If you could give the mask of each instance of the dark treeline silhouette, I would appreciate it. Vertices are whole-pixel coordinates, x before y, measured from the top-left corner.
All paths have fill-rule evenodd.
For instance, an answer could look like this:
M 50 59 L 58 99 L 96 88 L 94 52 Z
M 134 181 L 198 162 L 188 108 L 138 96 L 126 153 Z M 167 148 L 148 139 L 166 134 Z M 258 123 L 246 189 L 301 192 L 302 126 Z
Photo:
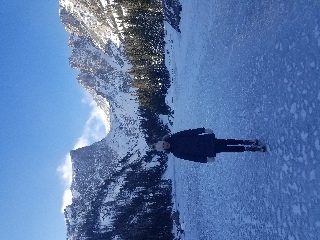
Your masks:
M 136 88 L 136 97 L 142 110 L 138 113 L 144 118 L 149 118 L 145 114 L 150 112 L 143 109 L 147 109 L 156 114 L 170 114 L 170 109 L 165 103 L 165 98 L 167 90 L 170 85 L 170 77 L 164 61 L 165 57 L 164 50 L 164 20 L 163 7 L 161 1 L 155 0 L 116 0 L 114 4 L 119 4 L 127 9 L 127 14 L 121 17 L 123 24 L 123 34 L 127 57 L 132 65 L 132 69 L 130 73 L 134 76 L 132 86 Z
M 140 128 L 144 133 L 147 143 L 151 145 L 156 140 L 160 138 L 169 132 L 168 127 L 163 124 L 159 117 L 160 114 L 173 114 L 165 102 L 165 98 L 171 82 L 169 73 L 165 65 L 164 19 L 173 19 L 173 16 L 166 17 L 170 4 L 181 10 L 178 6 L 177 1 L 173 1 L 164 3 L 158 0 L 115 0 L 115 4 L 121 5 L 127 9 L 126 15 L 122 16 L 124 41 L 127 56 L 132 66 L 131 74 L 134 76 L 132 86 L 136 88 L 136 98 L 139 103 Z M 149 150 L 140 160 L 130 165 L 125 175 L 126 176 L 125 183 L 121 189 L 115 204 L 116 207 L 112 229 L 104 229 L 103 236 L 113 237 L 117 236 L 121 239 L 129 239 L 140 240 L 153 239 L 174 239 L 172 232 L 173 226 L 173 222 L 171 218 L 172 208 L 172 186 L 170 180 L 163 180 L 163 174 L 167 166 L 167 156 L 163 155 L 158 158 L 160 164 L 146 170 L 142 165 L 152 161 L 156 154 L 153 150 Z M 175 23 L 174 27 L 177 31 L 177 21 L 170 21 Z M 129 200 L 128 196 L 135 196 Z
M 126 50 L 127 57 L 132 65 L 131 73 L 134 77 L 132 86 L 136 88 L 136 98 L 139 103 L 140 128 L 144 133 L 147 143 L 151 145 L 156 140 L 160 138 L 169 132 L 168 127 L 163 124 L 159 117 L 160 114 L 173 114 L 165 102 L 165 97 L 170 86 L 170 75 L 165 65 L 164 18 L 164 10 L 169 8 L 167 3 L 165 4 L 157 0 L 115 0 L 115 4 L 119 4 L 127 9 L 127 14 L 122 16 L 124 41 Z M 172 232 L 173 226 L 173 222 L 171 218 L 172 208 L 172 186 L 170 180 L 163 180 L 163 174 L 167 166 L 167 157 L 164 155 L 157 157 L 160 164 L 146 170 L 142 165 L 152 161 L 156 154 L 153 150 L 149 150 L 140 160 L 130 165 L 125 175 L 126 176 L 125 183 L 121 189 L 115 204 L 116 207 L 112 229 L 104 229 L 102 234 L 106 237 L 113 237 L 117 236 L 121 239 L 133 239 L 137 240 L 156 239 L 174 239 Z M 135 196 L 129 200 L 128 196 Z

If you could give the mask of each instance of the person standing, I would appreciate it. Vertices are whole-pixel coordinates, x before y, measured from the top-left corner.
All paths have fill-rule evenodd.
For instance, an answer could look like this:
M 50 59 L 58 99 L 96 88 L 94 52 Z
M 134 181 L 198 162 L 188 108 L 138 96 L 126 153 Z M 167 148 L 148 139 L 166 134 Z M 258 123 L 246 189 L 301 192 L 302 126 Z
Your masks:
M 162 151 L 168 153 L 172 153 L 175 157 L 186 160 L 203 163 L 213 162 L 215 159 L 217 153 L 226 152 L 238 152 L 253 151 L 266 152 L 266 147 L 259 144 L 259 140 L 247 140 L 225 139 L 217 139 L 215 135 L 211 129 L 199 128 L 193 129 L 185 130 L 169 135 L 164 136 L 162 140 L 157 142 L 158 143 L 153 144 L 153 148 L 158 151 Z

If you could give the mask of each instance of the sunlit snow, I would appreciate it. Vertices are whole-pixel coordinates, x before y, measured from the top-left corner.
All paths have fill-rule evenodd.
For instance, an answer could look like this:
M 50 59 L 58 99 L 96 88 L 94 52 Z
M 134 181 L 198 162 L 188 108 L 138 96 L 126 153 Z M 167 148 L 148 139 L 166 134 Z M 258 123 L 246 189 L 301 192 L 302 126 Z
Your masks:
M 320 206 L 319 159 L 320 143 L 318 134 L 320 122 L 320 87 L 319 76 L 320 58 L 319 3 L 302 2 L 256 1 L 182 1 L 181 33 L 176 32 L 166 24 L 166 62 L 172 78 L 172 86 L 169 90 L 167 101 L 174 110 L 173 132 L 185 129 L 199 127 L 212 128 L 219 138 L 257 138 L 267 145 L 268 153 L 231 153 L 217 155 L 216 162 L 209 164 L 199 164 L 177 159 L 170 155 L 168 173 L 173 179 L 175 206 L 180 212 L 180 222 L 185 234 L 177 234 L 184 240 L 205 239 L 292 239 L 320 239 Z

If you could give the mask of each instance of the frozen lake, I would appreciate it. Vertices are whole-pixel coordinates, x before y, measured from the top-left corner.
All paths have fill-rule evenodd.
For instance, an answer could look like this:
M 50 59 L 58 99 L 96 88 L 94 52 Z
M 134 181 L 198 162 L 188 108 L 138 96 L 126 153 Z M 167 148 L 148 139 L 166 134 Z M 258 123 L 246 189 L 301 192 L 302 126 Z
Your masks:
M 282 239 L 295 240 L 320 238 L 320 112 L 320 85 L 319 81 L 320 53 L 320 1 L 216 1 L 210 0 L 202 2 L 181 0 L 182 8 L 180 28 L 182 33 L 175 32 L 167 26 L 167 61 L 173 81 L 170 95 L 173 99 L 174 121 L 172 132 L 191 128 L 204 127 L 213 129 L 218 138 L 257 138 L 267 145 L 268 153 L 226 153 L 218 155 L 215 162 L 210 164 L 199 164 L 170 157 L 171 168 L 173 169 L 177 208 L 180 212 L 182 226 L 186 233 L 180 237 L 187 240 L 203 239 Z

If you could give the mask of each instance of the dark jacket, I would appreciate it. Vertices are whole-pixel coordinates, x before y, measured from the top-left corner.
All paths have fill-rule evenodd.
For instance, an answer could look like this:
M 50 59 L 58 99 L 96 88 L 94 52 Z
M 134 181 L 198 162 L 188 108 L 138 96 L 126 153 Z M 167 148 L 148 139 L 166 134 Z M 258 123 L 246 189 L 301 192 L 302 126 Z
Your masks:
M 198 129 L 193 129 L 181 131 L 174 134 L 163 139 L 165 141 L 170 142 L 170 147 L 167 151 L 172 153 L 175 157 L 196 162 L 207 163 L 207 157 L 215 157 L 216 155 L 214 146 L 215 144 L 215 134 L 205 134 L 205 128 L 196 128 Z

